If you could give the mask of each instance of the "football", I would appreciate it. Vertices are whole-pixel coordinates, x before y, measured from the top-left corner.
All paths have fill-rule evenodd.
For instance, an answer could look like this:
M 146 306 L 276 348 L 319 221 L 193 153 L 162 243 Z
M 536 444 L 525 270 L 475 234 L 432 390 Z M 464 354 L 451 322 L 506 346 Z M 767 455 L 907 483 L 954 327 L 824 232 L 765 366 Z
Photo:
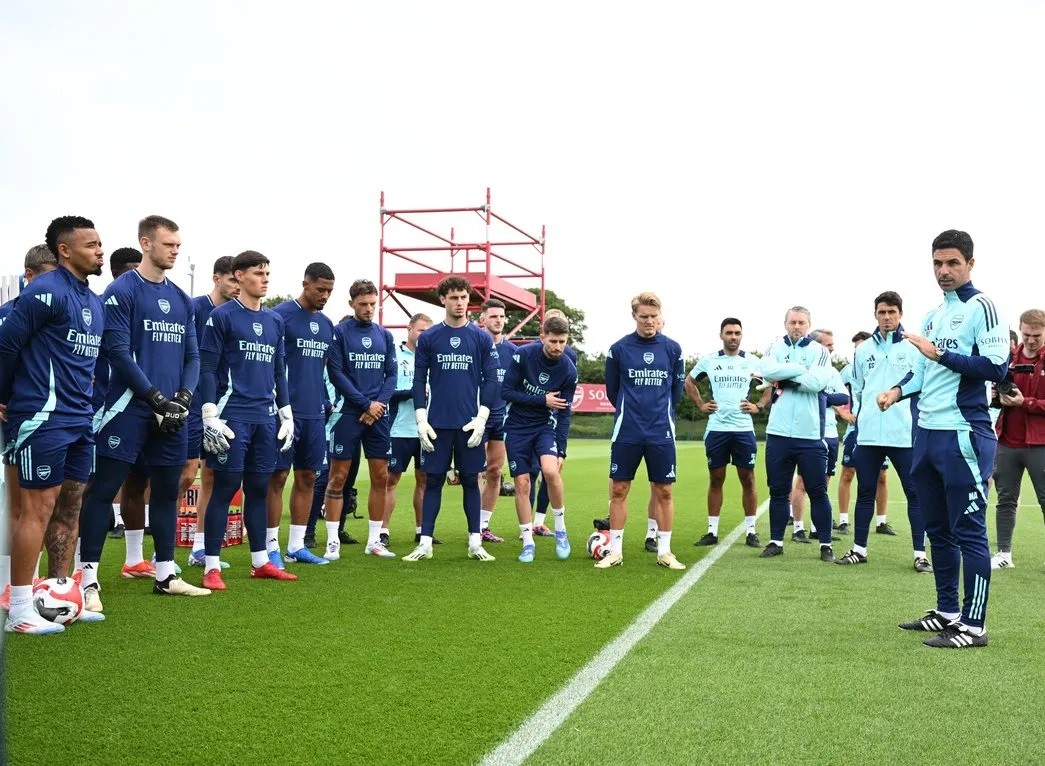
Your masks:
M 33 588 L 33 599 L 36 610 L 46 620 L 63 625 L 75 621 L 80 615 L 84 606 L 84 596 L 81 586 L 75 581 L 69 578 L 50 578 L 40 582 Z
M 598 561 L 610 553 L 610 532 L 603 530 L 599 530 L 591 534 L 587 541 L 587 549 L 590 556 Z

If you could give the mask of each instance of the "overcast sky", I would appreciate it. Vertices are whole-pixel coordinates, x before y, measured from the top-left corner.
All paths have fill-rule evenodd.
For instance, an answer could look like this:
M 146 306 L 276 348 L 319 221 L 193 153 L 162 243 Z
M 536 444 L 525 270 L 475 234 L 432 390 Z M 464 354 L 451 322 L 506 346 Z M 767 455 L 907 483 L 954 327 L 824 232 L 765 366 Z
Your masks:
M 716 348 L 719 321 L 729 314 L 744 320 L 747 347 L 760 348 L 781 332 L 784 309 L 795 303 L 810 307 L 814 325 L 835 328 L 844 355 L 855 330 L 873 328 L 873 297 L 886 288 L 902 293 L 910 326 L 940 299 L 931 272 L 930 242 L 944 228 L 965 228 L 976 242 L 975 284 L 993 296 L 1013 327 L 1021 310 L 1044 306 L 1041 218 L 1045 205 L 1045 4 L 1029 2 L 729 3 L 414 2 L 380 3 L 40 2 L 6 0 L 0 10 L 0 274 L 18 273 L 22 256 L 58 214 L 92 217 L 108 251 L 135 243 L 137 219 L 156 212 L 180 223 L 184 249 L 172 277 L 188 290 L 187 259 L 197 262 L 197 295 L 216 257 L 256 248 L 273 259 L 271 292 L 296 294 L 305 263 L 326 260 L 339 277 L 329 314 L 340 317 L 352 278 L 378 278 L 379 193 L 394 207 L 479 206 L 492 186 L 494 209 L 534 234 L 547 225 L 547 285 L 588 316 L 587 351 L 599 352 L 631 329 L 629 298 L 643 288 L 661 294 L 670 334 L 689 356 Z

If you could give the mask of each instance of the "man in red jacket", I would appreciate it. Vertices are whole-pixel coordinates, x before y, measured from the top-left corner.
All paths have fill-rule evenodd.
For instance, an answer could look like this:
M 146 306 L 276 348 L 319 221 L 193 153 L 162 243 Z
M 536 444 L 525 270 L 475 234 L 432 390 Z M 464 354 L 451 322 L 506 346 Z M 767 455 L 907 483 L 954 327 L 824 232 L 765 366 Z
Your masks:
M 1029 472 L 1038 502 L 1045 515 L 1045 354 L 1041 351 L 1045 338 L 1045 311 L 1034 309 L 1023 312 L 1020 318 L 1020 334 L 1022 342 L 1012 354 L 1009 373 L 1005 381 L 997 385 L 995 391 L 1001 410 L 996 426 L 999 441 L 994 474 L 998 496 L 996 519 L 998 552 L 991 560 L 992 569 L 1013 568 L 1011 544 L 1015 524 L 1017 507 L 1024 470 Z

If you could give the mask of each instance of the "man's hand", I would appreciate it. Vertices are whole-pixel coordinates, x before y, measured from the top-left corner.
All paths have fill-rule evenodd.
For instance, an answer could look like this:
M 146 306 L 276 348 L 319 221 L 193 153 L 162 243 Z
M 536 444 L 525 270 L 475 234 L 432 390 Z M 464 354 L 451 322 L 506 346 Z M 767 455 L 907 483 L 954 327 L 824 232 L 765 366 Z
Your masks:
M 462 427 L 462 431 L 471 432 L 466 445 L 470 448 L 476 447 L 481 443 L 485 431 L 486 423 L 490 414 L 489 408 L 484 405 L 480 405 L 477 415 Z
M 933 342 L 923 336 L 907 332 L 903 332 L 902 337 L 910 341 L 919 351 L 924 356 L 931 361 L 938 361 L 941 355 L 940 351 Z
M 1017 388 L 1013 388 L 1011 394 L 999 394 L 998 399 L 1003 406 L 1012 407 L 1019 407 L 1023 406 L 1025 399 L 1021 391 Z
M 373 422 L 381 418 L 384 414 L 386 408 L 385 405 L 377 401 L 371 401 L 366 409 L 366 413 L 371 417 Z
M 560 397 L 558 392 L 549 392 L 545 398 L 547 407 L 551 409 L 562 410 L 566 408 L 567 404 L 566 400 Z
M 713 400 L 711 400 L 698 405 L 698 409 L 704 414 L 710 414 L 716 412 L 718 408 L 718 404 Z
M 284 443 L 279 447 L 281 452 L 285 452 L 290 449 L 293 444 L 295 430 L 292 409 L 289 404 L 278 410 L 280 422 L 280 427 L 276 438 Z
M 415 418 L 417 426 L 419 440 L 423 450 L 427 452 L 432 452 L 435 450 L 433 441 L 437 438 L 437 434 L 428 422 L 427 410 L 422 408 L 417 408 L 415 411 Z
M 358 422 L 362 423 L 367 426 L 372 425 L 377 421 L 370 415 L 369 411 L 364 411 L 358 419 Z
M 218 418 L 216 405 L 212 403 L 205 403 L 202 407 L 202 420 L 204 429 L 203 436 L 203 449 L 212 454 L 222 454 L 227 452 L 230 446 L 228 440 L 236 438 L 234 432 L 226 426 L 224 421 Z
M 188 408 L 176 400 L 169 400 L 155 387 L 148 391 L 145 397 L 157 420 L 159 429 L 162 433 L 169 434 L 175 433 L 186 425 L 188 412 Z
M 747 414 L 756 414 L 759 412 L 758 405 L 748 400 L 743 400 L 740 404 L 740 410 Z
M 854 424 L 857 422 L 857 418 L 850 410 L 846 409 L 838 410 L 838 415 L 848 424 Z
M 887 391 L 879 393 L 876 398 L 876 401 L 881 411 L 884 412 L 899 400 L 901 395 L 900 388 L 894 387 Z

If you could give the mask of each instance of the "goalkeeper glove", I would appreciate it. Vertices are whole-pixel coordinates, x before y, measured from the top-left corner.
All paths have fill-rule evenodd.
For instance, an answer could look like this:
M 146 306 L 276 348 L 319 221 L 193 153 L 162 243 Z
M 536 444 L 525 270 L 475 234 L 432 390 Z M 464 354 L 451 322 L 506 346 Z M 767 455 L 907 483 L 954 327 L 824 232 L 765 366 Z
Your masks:
M 419 408 L 415 410 L 415 417 L 417 425 L 418 435 L 422 449 L 428 452 L 433 452 L 435 448 L 433 442 L 437 437 L 436 433 L 429 424 L 427 416 L 427 410 L 423 408 Z
M 490 414 L 490 409 L 484 405 L 480 405 L 477 415 L 462 427 L 462 431 L 472 431 L 471 435 L 468 439 L 467 444 L 469 448 L 477 447 L 482 441 L 485 431 L 486 424 Z
M 280 452 L 284 452 L 291 448 L 294 438 L 294 423 L 292 410 L 290 404 L 278 410 L 280 425 L 276 440 L 282 440 L 283 443 L 280 448 Z
M 153 387 L 146 393 L 145 398 L 156 417 L 159 429 L 162 433 L 169 434 L 176 432 L 185 426 L 188 412 L 188 408 L 175 399 L 174 401 L 167 399 L 157 388 Z
M 224 421 L 218 418 L 216 405 L 212 403 L 205 403 L 202 408 L 202 418 L 204 430 L 203 435 L 203 448 L 208 452 L 214 454 L 221 454 L 227 452 L 230 447 L 228 440 L 236 438 L 234 432 L 226 426 Z

